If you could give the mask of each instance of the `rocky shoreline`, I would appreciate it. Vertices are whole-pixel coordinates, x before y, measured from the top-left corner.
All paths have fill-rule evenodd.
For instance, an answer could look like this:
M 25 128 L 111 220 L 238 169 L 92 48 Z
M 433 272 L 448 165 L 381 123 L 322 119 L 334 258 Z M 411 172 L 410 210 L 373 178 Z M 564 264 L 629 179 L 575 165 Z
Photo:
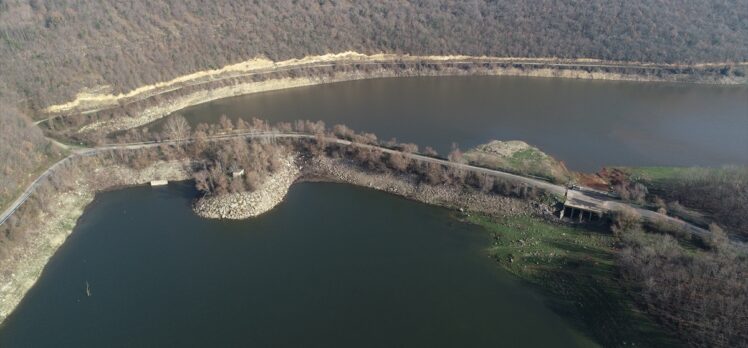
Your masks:
M 341 159 L 332 159 L 324 157 L 311 159 L 306 162 L 301 180 L 308 181 L 324 181 L 345 183 L 369 188 L 386 192 L 424 203 L 469 212 L 493 215 L 531 215 L 554 218 L 553 210 L 546 205 L 531 200 L 485 193 L 474 190 L 447 185 L 431 185 L 417 182 L 415 177 L 407 175 L 394 175 L 390 173 L 374 173 L 367 171 L 348 161 Z
M 208 196 L 198 199 L 193 206 L 194 212 L 201 217 L 217 219 L 245 219 L 257 216 L 269 211 L 282 202 L 292 184 L 299 178 L 300 168 L 296 163 L 294 156 L 289 156 L 281 161 L 281 168 L 274 173 L 268 175 L 256 190 L 249 192 L 237 192 L 214 196 Z
M 282 202 L 293 183 L 300 181 L 321 181 L 346 183 L 383 191 L 425 203 L 442 206 L 470 213 L 543 216 L 553 218 L 551 208 L 544 204 L 531 200 L 485 193 L 449 185 L 431 185 L 418 182 L 417 177 L 386 172 L 370 172 L 345 159 L 317 158 L 301 159 L 294 155 L 289 155 L 281 161 L 281 167 L 266 178 L 255 191 L 234 193 L 198 199 L 193 206 L 195 213 L 206 218 L 233 219 L 247 219 L 269 211 Z M 39 225 L 28 233 L 28 237 L 0 261 L 0 324 L 11 313 L 38 279 L 47 263 L 73 230 L 78 220 L 97 192 L 114 188 L 146 184 L 153 180 L 183 181 L 191 179 L 192 160 L 178 161 L 160 161 L 141 169 L 135 169 L 122 165 L 96 166 L 101 163 L 82 163 L 79 168 L 95 168 L 90 171 L 80 170 L 71 189 L 58 193 L 49 204 L 52 209 L 42 215 Z
M 289 157 L 282 161 L 283 165 L 277 172 L 269 175 L 257 190 L 250 192 L 237 192 L 203 197 L 197 200 L 193 206 L 194 212 L 201 217 L 217 219 L 245 219 L 258 216 L 269 211 L 282 202 L 292 185 L 297 181 L 316 182 L 335 182 L 356 185 L 390 193 L 424 203 L 446 207 L 463 211 L 495 215 L 500 214 L 545 216 L 554 217 L 551 208 L 543 204 L 530 200 L 480 192 L 448 185 L 431 185 L 419 182 L 411 175 L 397 175 L 386 172 L 382 173 L 373 173 L 365 170 L 353 163 L 344 159 L 316 158 L 302 160 Z

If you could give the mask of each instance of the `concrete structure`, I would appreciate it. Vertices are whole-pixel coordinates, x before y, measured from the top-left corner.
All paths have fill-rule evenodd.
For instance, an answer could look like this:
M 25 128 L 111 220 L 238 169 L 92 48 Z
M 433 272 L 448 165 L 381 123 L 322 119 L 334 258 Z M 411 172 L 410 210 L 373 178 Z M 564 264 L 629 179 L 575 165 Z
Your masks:
M 586 194 L 582 192 L 574 190 L 567 190 L 565 194 L 565 199 L 563 206 L 558 218 L 564 218 L 568 207 L 570 210 L 569 217 L 572 218 L 577 210 L 579 211 L 578 218 L 580 222 L 584 219 L 585 213 L 589 214 L 589 220 L 592 220 L 596 215 L 600 220 L 605 212 L 602 207 L 604 207 L 604 202 L 601 200 L 593 198 L 590 194 Z
M 161 186 L 169 184 L 167 180 L 154 180 L 150 182 L 151 187 L 152 186 Z

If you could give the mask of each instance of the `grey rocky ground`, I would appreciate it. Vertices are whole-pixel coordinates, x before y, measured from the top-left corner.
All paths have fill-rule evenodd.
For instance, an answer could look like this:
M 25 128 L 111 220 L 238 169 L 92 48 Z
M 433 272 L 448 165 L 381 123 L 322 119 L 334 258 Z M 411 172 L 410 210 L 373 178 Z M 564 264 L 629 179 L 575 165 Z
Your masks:
M 209 218 L 240 219 L 244 219 L 260 215 L 270 210 L 283 201 L 291 185 L 299 178 L 300 171 L 294 156 L 289 156 L 281 161 L 281 168 L 274 173 L 269 174 L 255 191 L 247 192 L 237 192 L 214 196 L 207 196 L 197 200 L 193 207 L 194 212 L 202 217 Z

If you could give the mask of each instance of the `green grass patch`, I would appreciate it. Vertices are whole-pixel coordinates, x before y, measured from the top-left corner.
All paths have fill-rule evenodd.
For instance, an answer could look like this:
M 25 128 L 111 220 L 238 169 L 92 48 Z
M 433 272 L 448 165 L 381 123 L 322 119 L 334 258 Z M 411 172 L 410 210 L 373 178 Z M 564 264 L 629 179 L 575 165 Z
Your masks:
M 552 309 L 569 320 L 580 330 L 604 346 L 658 346 L 676 346 L 680 343 L 649 317 L 638 309 L 618 276 L 615 260 L 614 239 L 608 231 L 567 227 L 550 223 L 531 217 L 511 217 L 493 218 L 478 215 L 469 217 L 469 221 L 482 226 L 492 235 L 493 242 L 489 250 L 491 256 L 506 270 L 541 289 L 546 295 Z
M 658 186 L 676 182 L 683 182 L 721 180 L 729 179 L 732 180 L 748 180 L 748 167 L 742 166 L 726 166 L 722 167 L 626 167 L 617 168 L 629 174 L 633 180 L 640 181 Z
M 523 162 L 539 162 L 545 160 L 546 156 L 538 150 L 531 148 L 527 148 L 529 149 L 525 149 L 515 152 L 512 156 L 510 160 L 515 161 L 519 164 Z
M 520 141 L 493 141 L 487 144 L 480 145 L 475 148 L 465 152 L 464 157 L 469 163 L 480 166 L 509 172 L 522 175 L 530 175 L 543 178 L 556 182 L 568 182 L 569 174 L 565 167 L 557 161 L 536 148 Z
M 652 182 L 659 181 L 663 181 L 675 179 L 691 168 L 683 167 L 633 167 L 631 168 L 620 168 L 625 172 L 629 173 L 632 177 Z

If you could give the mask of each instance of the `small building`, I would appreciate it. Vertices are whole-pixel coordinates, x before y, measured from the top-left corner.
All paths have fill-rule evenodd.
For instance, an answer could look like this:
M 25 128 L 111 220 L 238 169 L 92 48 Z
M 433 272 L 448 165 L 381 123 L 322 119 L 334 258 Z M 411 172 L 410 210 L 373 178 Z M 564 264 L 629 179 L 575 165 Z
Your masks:
M 244 169 L 241 169 L 237 170 L 233 170 L 232 173 L 232 177 L 236 178 L 237 177 L 243 176 L 245 174 L 245 170 Z

